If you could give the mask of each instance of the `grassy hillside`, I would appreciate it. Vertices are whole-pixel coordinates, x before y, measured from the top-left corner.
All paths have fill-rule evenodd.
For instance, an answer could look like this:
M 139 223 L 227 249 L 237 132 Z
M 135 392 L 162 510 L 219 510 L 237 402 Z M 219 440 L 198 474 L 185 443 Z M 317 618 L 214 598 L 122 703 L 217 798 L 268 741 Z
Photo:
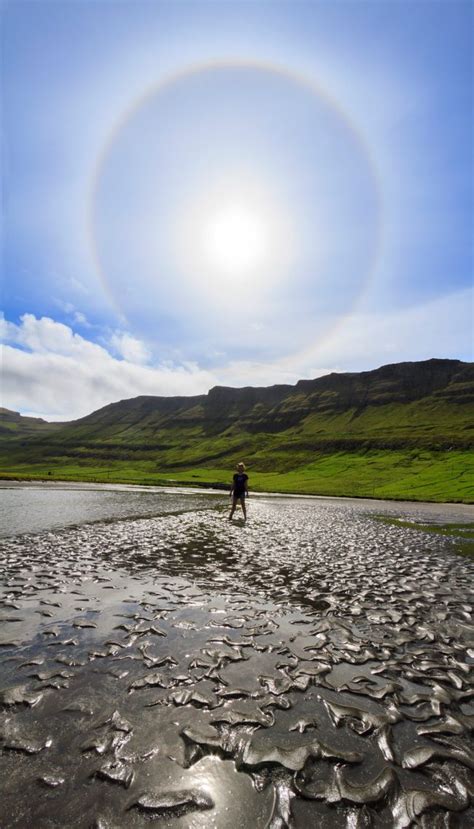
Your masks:
M 40 418 L 23 416 L 16 412 L 0 407 L 0 440 L 12 438 L 23 438 L 53 432 L 62 424 L 50 423 Z
M 237 459 L 248 463 L 253 489 L 285 492 L 474 502 L 474 471 L 472 462 L 474 381 L 473 365 L 454 361 L 431 360 L 424 363 L 400 364 L 354 375 L 333 375 L 291 386 L 277 386 L 266 389 L 213 389 L 209 394 L 186 398 L 141 397 L 109 405 L 79 421 L 29 432 L 17 425 L 16 433 L 0 431 L 0 476 L 151 483 L 227 484 Z

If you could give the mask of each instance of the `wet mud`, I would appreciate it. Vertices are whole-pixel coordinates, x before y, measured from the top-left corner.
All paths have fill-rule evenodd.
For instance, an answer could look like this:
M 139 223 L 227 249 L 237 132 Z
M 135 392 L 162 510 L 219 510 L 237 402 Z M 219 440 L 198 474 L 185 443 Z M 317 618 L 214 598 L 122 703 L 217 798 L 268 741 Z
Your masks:
M 452 540 L 377 522 L 361 504 L 261 499 L 251 502 L 249 522 L 228 522 L 220 503 L 153 518 L 89 525 L 2 540 L 0 731 L 0 826 L 5 827 L 147 827 L 241 829 L 408 827 L 473 827 L 472 787 L 474 702 L 470 671 L 474 655 L 471 620 L 473 563 L 454 554 Z

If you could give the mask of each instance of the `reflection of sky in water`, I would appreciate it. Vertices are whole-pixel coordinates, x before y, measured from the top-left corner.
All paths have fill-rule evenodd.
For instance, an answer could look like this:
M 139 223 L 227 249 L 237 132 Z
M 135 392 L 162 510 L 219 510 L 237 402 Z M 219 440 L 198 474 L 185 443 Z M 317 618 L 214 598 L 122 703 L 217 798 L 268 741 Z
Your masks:
M 147 492 L 142 490 L 67 488 L 45 486 L 16 488 L 1 487 L 0 521 L 0 535 L 11 535 L 57 529 L 62 527 L 104 520 L 156 515 L 177 510 L 194 509 L 209 505 L 209 499 L 214 500 L 215 495 L 197 493 L 193 495 L 182 493 L 173 493 L 156 490 Z

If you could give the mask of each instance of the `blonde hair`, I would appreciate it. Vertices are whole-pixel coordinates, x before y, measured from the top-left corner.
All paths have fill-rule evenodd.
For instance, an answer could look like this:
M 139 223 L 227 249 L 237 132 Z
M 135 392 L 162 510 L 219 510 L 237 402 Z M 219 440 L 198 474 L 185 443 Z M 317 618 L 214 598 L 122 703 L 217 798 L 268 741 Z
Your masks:
M 243 462 L 239 462 L 237 465 L 237 468 L 240 469 L 240 468 L 244 470 L 246 468 L 244 463 Z

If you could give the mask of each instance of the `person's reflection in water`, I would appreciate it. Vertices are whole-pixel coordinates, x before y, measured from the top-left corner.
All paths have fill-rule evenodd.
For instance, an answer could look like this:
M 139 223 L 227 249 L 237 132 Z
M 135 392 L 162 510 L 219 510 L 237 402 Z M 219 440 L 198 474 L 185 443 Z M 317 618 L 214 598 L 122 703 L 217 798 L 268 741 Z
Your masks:
M 233 500 L 229 518 L 230 521 L 234 514 L 238 501 L 240 503 L 245 521 L 247 517 L 245 499 L 248 494 L 248 476 L 245 472 L 245 464 L 241 462 L 237 464 L 237 471 L 233 476 L 233 482 L 230 494 Z

